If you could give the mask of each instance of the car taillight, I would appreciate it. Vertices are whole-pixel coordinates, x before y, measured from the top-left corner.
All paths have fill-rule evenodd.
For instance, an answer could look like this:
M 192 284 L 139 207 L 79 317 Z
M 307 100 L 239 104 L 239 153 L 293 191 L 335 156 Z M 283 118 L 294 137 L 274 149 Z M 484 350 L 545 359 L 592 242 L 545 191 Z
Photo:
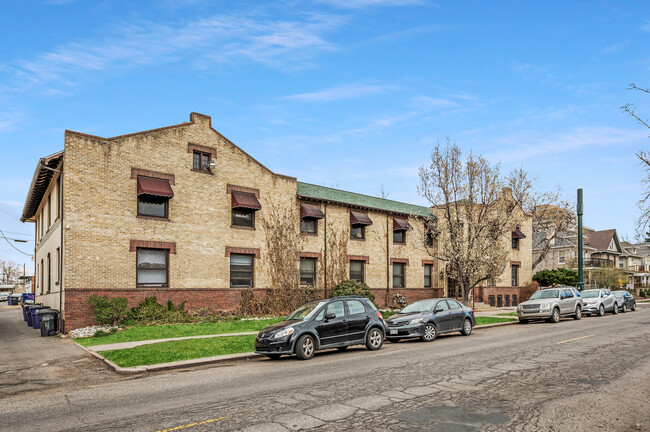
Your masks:
M 383 316 L 382 316 L 381 312 L 377 312 L 377 314 L 379 318 L 379 319 L 383 320 Z

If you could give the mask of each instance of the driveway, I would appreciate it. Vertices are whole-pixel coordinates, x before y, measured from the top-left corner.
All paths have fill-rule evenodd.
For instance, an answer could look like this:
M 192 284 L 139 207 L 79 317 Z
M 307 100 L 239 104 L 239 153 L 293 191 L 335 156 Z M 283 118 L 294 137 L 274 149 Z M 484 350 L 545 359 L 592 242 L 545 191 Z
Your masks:
M 71 388 L 84 386 L 121 379 L 106 368 L 102 362 L 89 355 L 70 340 L 57 337 L 40 337 L 40 331 L 27 326 L 23 319 L 21 306 L 9 306 L 4 303 L 0 307 L 0 400 L 9 396 L 23 397 L 34 392 L 44 393 L 63 387 Z

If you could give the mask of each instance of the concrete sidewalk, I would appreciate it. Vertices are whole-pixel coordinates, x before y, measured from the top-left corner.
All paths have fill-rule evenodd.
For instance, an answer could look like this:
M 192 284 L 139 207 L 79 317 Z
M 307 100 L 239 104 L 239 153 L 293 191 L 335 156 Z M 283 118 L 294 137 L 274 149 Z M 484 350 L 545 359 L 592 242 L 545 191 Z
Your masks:
M 180 337 L 161 339 L 136 341 L 89 346 L 84 347 L 95 352 L 133 348 L 138 346 L 152 344 L 168 342 L 173 341 L 195 339 L 222 337 L 237 336 L 258 335 L 257 331 L 252 332 L 233 333 L 221 334 L 216 334 Z

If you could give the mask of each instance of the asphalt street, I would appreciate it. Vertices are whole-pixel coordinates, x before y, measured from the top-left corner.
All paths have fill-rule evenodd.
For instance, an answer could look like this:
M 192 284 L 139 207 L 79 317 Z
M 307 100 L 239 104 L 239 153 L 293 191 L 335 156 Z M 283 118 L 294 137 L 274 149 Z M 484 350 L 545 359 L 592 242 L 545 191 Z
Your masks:
M 650 430 L 650 308 L 648 304 L 626 314 L 586 317 L 579 321 L 564 318 L 559 324 L 535 323 L 477 330 L 469 338 L 457 334 L 440 337 L 432 343 L 412 342 L 386 343 L 380 351 L 371 352 L 361 347 L 319 353 L 309 362 L 292 358 L 251 360 L 182 371 L 163 372 L 127 379 L 118 376 L 112 381 L 62 384 L 43 393 L 32 391 L 4 398 L 0 430 L 16 431 L 56 431 L 71 430 L 114 431 L 151 431 L 174 430 L 200 432 L 217 430 L 278 431 L 308 429 L 335 430 L 472 431 L 478 430 L 547 431 L 579 431 L 592 429 L 609 431 Z

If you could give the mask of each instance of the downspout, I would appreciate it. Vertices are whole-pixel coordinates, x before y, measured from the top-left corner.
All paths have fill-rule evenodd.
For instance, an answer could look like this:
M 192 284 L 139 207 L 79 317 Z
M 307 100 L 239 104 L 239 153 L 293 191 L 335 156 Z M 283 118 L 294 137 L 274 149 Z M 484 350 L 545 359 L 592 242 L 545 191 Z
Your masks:
M 386 296 L 385 301 L 386 307 L 388 307 L 390 298 L 390 268 L 389 237 L 389 213 L 386 216 Z
M 59 194 L 60 232 L 60 241 L 59 264 L 59 330 L 60 334 L 64 332 L 64 320 L 62 294 L 63 296 L 63 286 L 64 276 L 63 271 L 64 249 L 64 232 L 65 226 L 63 222 L 64 211 L 63 206 L 63 194 L 64 186 L 63 182 L 65 158 L 64 156 L 60 167 L 59 186 Z
M 327 203 L 325 203 L 324 208 L 324 216 L 325 214 L 324 221 L 324 297 L 327 298 L 327 285 L 328 281 L 327 272 Z

